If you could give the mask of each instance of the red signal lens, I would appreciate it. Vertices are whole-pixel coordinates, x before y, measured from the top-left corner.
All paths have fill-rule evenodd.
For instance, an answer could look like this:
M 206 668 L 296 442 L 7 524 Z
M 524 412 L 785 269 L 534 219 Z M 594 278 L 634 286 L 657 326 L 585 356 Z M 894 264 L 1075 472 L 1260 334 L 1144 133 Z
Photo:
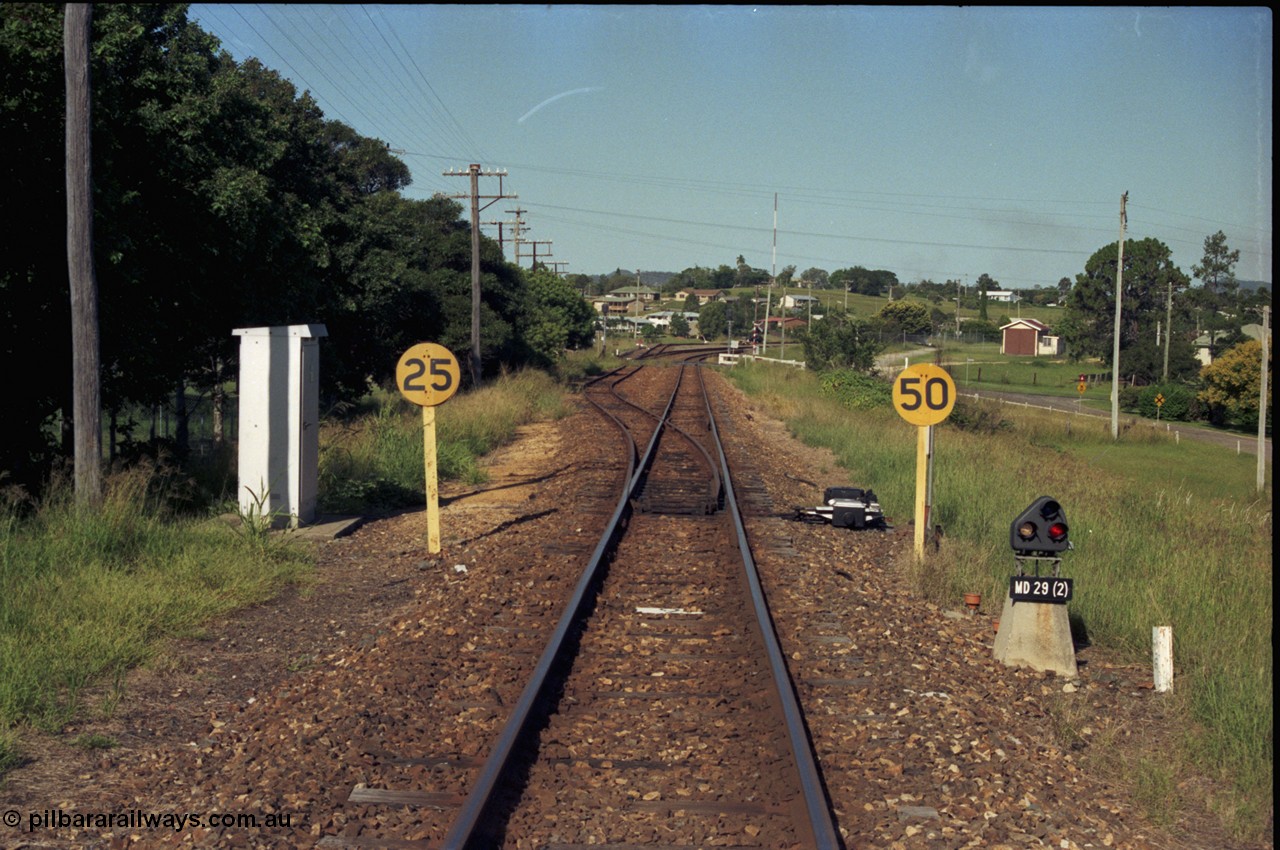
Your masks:
M 1047 533 L 1050 540 L 1055 543 L 1061 542 L 1067 538 L 1068 534 L 1068 528 L 1066 524 L 1062 522 L 1055 522 L 1050 525 Z

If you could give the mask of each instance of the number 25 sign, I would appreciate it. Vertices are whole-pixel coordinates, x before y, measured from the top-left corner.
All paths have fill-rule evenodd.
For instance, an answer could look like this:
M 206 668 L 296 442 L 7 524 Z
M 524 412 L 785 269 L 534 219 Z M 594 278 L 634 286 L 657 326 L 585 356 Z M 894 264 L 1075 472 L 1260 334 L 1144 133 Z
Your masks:
M 931 364 L 917 364 L 904 369 L 895 379 L 892 389 L 893 404 L 899 413 L 908 423 L 923 426 L 938 424 L 947 418 L 954 407 L 956 394 L 954 381 L 943 368 Z
M 409 401 L 420 406 L 429 407 L 439 405 L 453 396 L 460 382 L 460 370 L 458 362 L 454 355 L 441 345 L 430 343 L 420 343 L 411 347 L 401 356 L 396 369 L 396 385 L 403 396 Z

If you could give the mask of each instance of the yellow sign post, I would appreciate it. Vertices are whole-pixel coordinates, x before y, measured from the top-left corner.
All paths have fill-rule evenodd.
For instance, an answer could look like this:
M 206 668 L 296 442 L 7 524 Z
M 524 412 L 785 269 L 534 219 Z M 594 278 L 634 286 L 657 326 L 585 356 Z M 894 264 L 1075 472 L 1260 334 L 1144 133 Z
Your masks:
M 460 369 L 457 359 L 445 347 L 432 343 L 421 343 L 411 347 L 401 356 L 396 369 L 396 385 L 403 396 L 409 401 L 422 407 L 424 438 L 424 462 L 428 531 L 428 551 L 433 554 L 441 550 L 439 522 L 436 443 L 435 434 L 435 406 L 447 401 L 455 393 L 460 382 Z
M 899 413 L 908 423 L 918 426 L 917 453 L 917 475 L 915 509 L 915 553 L 918 560 L 923 558 L 926 531 L 929 521 L 932 457 L 932 426 L 945 420 L 954 407 L 956 395 L 954 380 L 943 368 L 930 364 L 918 364 L 904 369 L 894 381 L 892 392 L 893 403 Z

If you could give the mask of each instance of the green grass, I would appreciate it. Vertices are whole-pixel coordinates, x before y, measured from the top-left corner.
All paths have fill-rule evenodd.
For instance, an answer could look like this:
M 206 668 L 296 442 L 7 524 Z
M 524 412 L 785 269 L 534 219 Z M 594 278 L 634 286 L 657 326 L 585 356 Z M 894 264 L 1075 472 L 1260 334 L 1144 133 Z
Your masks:
M 23 729 L 56 731 L 79 714 L 91 711 L 108 718 L 119 703 L 126 671 L 154 657 L 167 639 L 197 635 L 211 618 L 273 596 L 286 584 L 307 581 L 311 559 L 305 552 L 249 523 L 236 529 L 221 521 L 178 517 L 168 508 L 176 501 L 165 486 L 176 482 L 172 472 L 141 467 L 111 476 L 101 511 L 77 510 L 66 482 L 52 484 L 42 505 L 0 500 L 0 774 L 20 762 Z M 366 412 L 346 421 L 326 421 L 322 430 L 321 493 L 358 513 L 376 510 L 388 500 L 425 501 L 421 410 L 393 394 L 377 393 L 362 406 Z M 548 374 L 530 371 L 501 376 L 478 391 L 458 395 L 436 409 L 441 478 L 480 481 L 483 477 L 478 458 L 513 439 L 520 424 L 561 416 L 566 410 L 564 387 Z M 563 380 L 600 372 L 605 365 L 584 352 L 561 364 Z M 102 702 L 86 706 L 82 696 L 90 685 L 107 683 Z M 109 738 L 83 736 L 72 743 L 89 749 L 110 746 Z M 305 655 L 290 662 L 289 669 L 303 669 L 314 661 Z
M 942 352 L 942 362 L 950 371 L 960 391 L 990 390 L 1012 392 L 1033 392 L 1038 394 L 1080 399 L 1077 389 L 1079 374 L 1102 373 L 1104 369 L 1098 365 L 1070 361 L 1064 358 L 1001 355 L 999 343 L 970 343 L 966 344 L 948 344 Z M 1088 385 L 1083 398 L 1088 401 L 1105 400 L 1109 406 L 1110 382 Z
M 1257 835 L 1269 816 L 1272 785 L 1272 530 L 1270 489 L 1261 498 L 1255 491 L 1255 458 L 1186 440 L 1176 443 L 1163 427 L 1139 423 L 1112 441 L 1107 420 L 996 407 L 993 402 L 962 401 L 952 420 L 938 427 L 935 442 L 933 522 L 945 526 L 945 544 L 914 570 L 922 591 L 940 603 L 953 603 L 965 590 L 1003 599 L 1014 565 L 1008 545 L 1009 522 L 1038 495 L 1052 495 L 1065 506 L 1075 548 L 1064 560 L 1064 573 L 1077 581 L 1071 612 L 1093 642 L 1125 652 L 1135 661 L 1149 658 L 1152 626 L 1173 625 L 1180 690 L 1185 693 L 1191 736 L 1178 758 L 1192 759 L 1205 774 L 1230 780 L 1236 795 L 1220 812 L 1237 835 Z M 821 395 L 815 375 L 759 365 L 735 367 L 729 375 L 747 392 L 763 400 L 803 441 L 832 448 L 854 486 L 872 486 L 897 524 L 911 522 L 914 501 L 915 431 L 891 407 L 854 414 Z M 955 424 L 961 420 L 1006 423 L 1002 428 L 963 430 Z M 1148 754 L 1174 765 L 1175 754 Z
M 424 437 L 422 411 L 396 393 L 377 391 L 373 394 L 374 412 L 351 419 L 330 421 L 322 425 L 318 502 L 323 511 L 365 513 L 425 504 Z M 479 483 L 485 479 L 478 458 L 513 440 L 520 425 L 540 419 L 555 418 L 565 413 L 563 390 L 547 373 L 529 370 L 502 376 L 477 390 L 458 395 L 435 409 L 436 422 L 437 480 Z
M 311 562 L 306 555 L 285 545 L 253 546 L 218 521 L 175 518 L 165 512 L 155 497 L 152 471 L 141 468 L 111 476 L 101 511 L 79 511 L 72 502 L 69 485 L 56 482 L 34 512 L 11 504 L 0 509 L 0 770 L 16 764 L 22 727 L 29 726 L 54 732 L 82 710 L 81 694 L 90 683 L 122 677 L 124 671 L 149 659 L 168 638 L 190 634 L 211 617 L 269 597 L 287 583 L 304 580 Z M 115 708 L 110 695 L 98 709 L 106 715 Z

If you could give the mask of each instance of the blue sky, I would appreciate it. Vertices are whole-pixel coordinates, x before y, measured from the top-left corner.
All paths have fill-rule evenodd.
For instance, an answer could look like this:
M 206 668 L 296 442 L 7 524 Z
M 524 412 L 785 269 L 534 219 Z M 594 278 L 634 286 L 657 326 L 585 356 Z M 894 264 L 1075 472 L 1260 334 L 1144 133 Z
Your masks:
M 903 281 L 959 279 L 971 284 L 985 272 L 1008 288 L 1048 286 L 1082 271 L 1091 253 L 1118 239 L 1120 197 L 1128 191 L 1128 239 L 1159 238 L 1185 273 L 1202 258 L 1205 237 L 1221 229 L 1240 256 L 1237 278 L 1272 280 L 1272 13 L 1263 8 L 1005 8 L 786 6 L 487 6 L 194 4 L 189 13 L 239 61 L 254 56 L 312 94 L 325 113 L 398 150 L 415 177 L 408 198 L 467 192 L 468 180 L 441 174 L 474 163 L 507 173 L 501 187 L 519 199 L 497 201 L 481 215 L 483 221 L 512 221 L 518 207 L 540 254 L 566 273 L 600 273 L 617 268 L 668 271 L 733 264 L 738 256 L 764 270 L 862 267 L 892 269 Z M 481 194 L 497 194 L 498 179 L 483 178 Z

